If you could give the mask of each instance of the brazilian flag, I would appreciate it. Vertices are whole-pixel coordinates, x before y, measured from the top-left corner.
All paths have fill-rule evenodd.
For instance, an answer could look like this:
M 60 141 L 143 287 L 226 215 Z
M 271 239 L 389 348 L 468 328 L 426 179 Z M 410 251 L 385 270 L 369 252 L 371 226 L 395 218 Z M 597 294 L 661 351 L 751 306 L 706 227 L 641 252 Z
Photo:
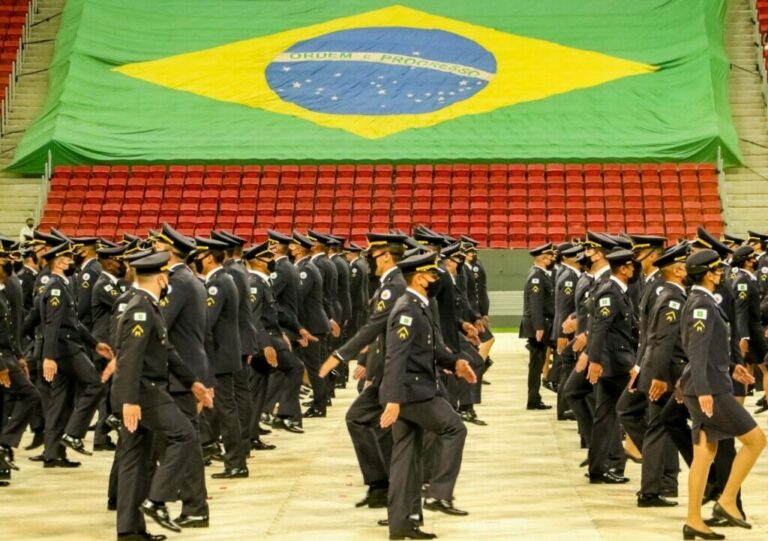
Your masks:
M 51 85 L 45 110 L 20 143 L 11 170 L 39 174 L 50 150 L 56 163 L 263 163 L 495 161 L 713 161 L 720 151 L 727 164 L 739 163 L 739 149 L 727 99 L 728 60 L 723 47 L 725 0 L 404 0 L 398 3 L 378 0 L 68 0 L 51 71 Z

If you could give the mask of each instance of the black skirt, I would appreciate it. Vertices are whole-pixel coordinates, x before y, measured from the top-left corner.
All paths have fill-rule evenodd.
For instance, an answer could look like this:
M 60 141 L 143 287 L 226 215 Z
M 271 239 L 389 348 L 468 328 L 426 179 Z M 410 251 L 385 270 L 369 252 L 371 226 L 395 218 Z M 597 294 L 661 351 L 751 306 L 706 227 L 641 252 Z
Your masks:
M 715 395 L 713 399 L 713 417 L 708 417 L 702 412 L 697 396 L 684 396 L 684 402 L 690 413 L 692 421 L 692 431 L 693 443 L 697 444 L 699 440 L 699 432 L 703 430 L 708 442 L 723 440 L 740 436 L 754 429 L 757 425 L 750 413 L 740 404 L 736 400 L 731 393 Z

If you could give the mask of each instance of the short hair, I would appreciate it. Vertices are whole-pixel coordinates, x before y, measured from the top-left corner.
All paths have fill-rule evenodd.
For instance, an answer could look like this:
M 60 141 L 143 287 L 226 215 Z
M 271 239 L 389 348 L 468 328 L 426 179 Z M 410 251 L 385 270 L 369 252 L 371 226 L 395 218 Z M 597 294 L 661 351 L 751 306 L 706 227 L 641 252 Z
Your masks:
M 225 253 L 224 250 L 209 250 L 209 252 L 212 256 L 215 262 L 220 264 L 224 262 L 225 257 Z

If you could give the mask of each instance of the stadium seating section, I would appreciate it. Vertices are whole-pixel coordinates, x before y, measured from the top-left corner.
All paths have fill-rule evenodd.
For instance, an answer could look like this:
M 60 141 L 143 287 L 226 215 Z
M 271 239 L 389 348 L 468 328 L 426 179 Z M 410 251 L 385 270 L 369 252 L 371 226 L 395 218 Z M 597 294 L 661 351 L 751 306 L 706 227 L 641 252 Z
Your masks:
M 213 227 L 229 229 L 248 239 L 262 239 L 268 227 L 285 231 L 314 227 L 362 241 L 367 230 L 408 229 L 419 223 L 450 234 L 468 234 L 492 248 L 521 247 L 583 235 L 588 229 L 667 235 L 671 239 L 691 235 L 699 224 L 718 234 L 723 230 L 716 167 L 712 164 L 675 164 L 507 164 L 258 166 L 57 166 L 54 171 L 41 227 L 60 226 L 64 232 L 113 238 L 123 232 L 145 233 L 166 221 L 184 233 L 206 235 Z
M 31 3 L 27 0 L 5 0 L 0 6 L 0 101 L 6 97 L 8 83 L 8 78 L 12 71 L 12 65 L 17 59 L 17 55 L 20 48 L 26 22 L 26 18 Z

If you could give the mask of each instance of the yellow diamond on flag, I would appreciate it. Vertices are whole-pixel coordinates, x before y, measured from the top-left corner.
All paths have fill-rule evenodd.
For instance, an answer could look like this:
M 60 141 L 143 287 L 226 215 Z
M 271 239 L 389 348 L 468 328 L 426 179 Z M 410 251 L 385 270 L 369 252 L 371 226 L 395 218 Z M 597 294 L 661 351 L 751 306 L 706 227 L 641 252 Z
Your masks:
M 652 73 L 656 67 L 596 52 L 560 45 L 552 42 L 520 36 L 400 6 L 391 7 L 189 53 L 121 66 L 114 70 L 139 80 L 217 100 L 296 117 L 327 127 L 341 129 L 364 138 L 377 139 L 409 129 L 427 127 L 467 115 L 475 115 L 635 75 Z

